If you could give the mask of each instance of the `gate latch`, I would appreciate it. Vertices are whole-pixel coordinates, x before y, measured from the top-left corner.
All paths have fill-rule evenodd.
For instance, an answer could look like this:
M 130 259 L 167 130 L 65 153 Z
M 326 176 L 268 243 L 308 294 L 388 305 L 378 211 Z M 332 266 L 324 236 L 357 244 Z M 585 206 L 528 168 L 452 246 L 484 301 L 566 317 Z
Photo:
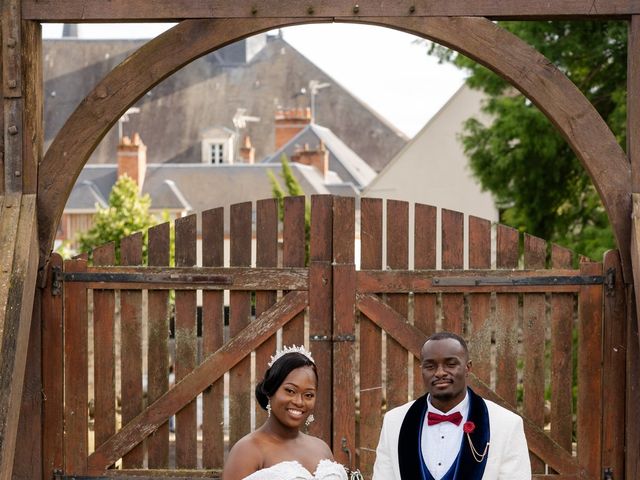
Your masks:
M 59 296 L 62 292 L 63 274 L 61 268 L 58 266 L 54 266 L 51 271 L 51 294 L 54 296 Z
M 614 480 L 613 471 L 614 470 L 610 467 L 605 467 L 603 471 L 603 480 Z
M 606 270 L 605 283 L 606 296 L 610 296 L 614 295 L 615 287 L 616 276 L 616 272 L 615 268 L 610 268 Z

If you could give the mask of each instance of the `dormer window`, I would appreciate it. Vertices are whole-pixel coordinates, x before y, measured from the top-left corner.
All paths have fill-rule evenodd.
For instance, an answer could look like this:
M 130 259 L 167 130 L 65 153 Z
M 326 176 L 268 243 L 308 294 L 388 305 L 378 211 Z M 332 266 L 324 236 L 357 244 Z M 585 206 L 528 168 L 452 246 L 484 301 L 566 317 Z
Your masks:
M 221 143 L 210 143 L 210 158 L 208 163 L 215 164 L 220 164 L 224 163 L 224 145 Z
M 207 164 L 217 165 L 234 164 L 234 132 L 224 128 L 211 128 L 201 133 L 201 162 Z

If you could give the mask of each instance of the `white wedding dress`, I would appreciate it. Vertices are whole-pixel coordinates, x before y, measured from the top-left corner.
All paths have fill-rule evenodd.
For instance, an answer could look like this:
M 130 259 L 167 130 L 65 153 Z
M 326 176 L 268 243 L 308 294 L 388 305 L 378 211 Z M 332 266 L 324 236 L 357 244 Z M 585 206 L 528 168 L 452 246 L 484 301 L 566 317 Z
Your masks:
M 323 459 L 319 463 L 314 474 L 311 473 L 297 461 L 284 461 L 270 467 L 257 471 L 246 477 L 244 480 L 347 480 L 347 475 L 344 467 L 340 464 L 327 459 Z

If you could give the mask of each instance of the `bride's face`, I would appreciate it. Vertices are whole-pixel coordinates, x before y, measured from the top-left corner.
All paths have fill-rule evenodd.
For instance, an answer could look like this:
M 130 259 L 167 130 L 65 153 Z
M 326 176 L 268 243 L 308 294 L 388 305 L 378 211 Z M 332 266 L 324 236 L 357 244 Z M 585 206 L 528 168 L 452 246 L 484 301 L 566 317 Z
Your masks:
M 294 428 L 300 428 L 304 423 L 307 417 L 312 414 L 315 406 L 317 384 L 315 372 L 311 367 L 301 367 L 291 371 L 271 398 L 271 415 L 275 417 L 279 422 L 286 426 Z

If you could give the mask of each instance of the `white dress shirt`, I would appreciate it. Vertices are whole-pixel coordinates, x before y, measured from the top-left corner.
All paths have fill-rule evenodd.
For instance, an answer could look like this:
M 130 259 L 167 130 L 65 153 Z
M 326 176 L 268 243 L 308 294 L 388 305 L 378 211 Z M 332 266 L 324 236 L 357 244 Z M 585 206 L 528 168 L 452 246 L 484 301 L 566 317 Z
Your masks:
M 427 420 L 427 415 L 425 415 L 424 424 L 422 431 L 421 444 L 422 454 L 427 468 L 435 480 L 439 480 L 445 475 L 456 459 L 459 452 L 463 436 L 463 426 L 468 417 L 469 409 L 469 398 L 467 393 L 462 401 L 448 412 L 443 412 L 434 407 L 431 403 L 429 395 L 427 401 L 428 407 L 427 412 L 433 412 L 442 415 L 449 415 L 459 411 L 462 416 L 462 422 L 457 426 L 453 423 L 447 421 L 439 423 L 435 425 L 429 426 Z

